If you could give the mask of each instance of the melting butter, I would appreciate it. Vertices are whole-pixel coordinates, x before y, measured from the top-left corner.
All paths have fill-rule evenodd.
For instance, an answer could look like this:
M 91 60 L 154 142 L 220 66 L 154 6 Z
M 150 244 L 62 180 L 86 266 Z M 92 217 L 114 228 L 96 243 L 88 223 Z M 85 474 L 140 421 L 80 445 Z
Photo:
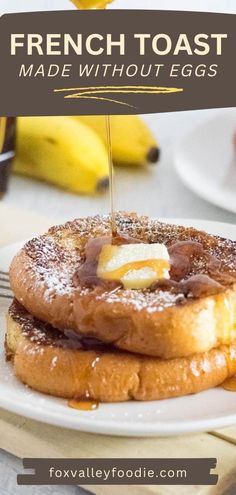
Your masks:
M 100 254 L 98 263 L 97 276 L 100 278 L 107 280 L 117 280 L 122 282 L 125 288 L 134 289 L 142 289 L 147 288 L 154 282 L 160 279 L 169 278 L 170 263 L 168 251 L 164 244 L 140 244 L 129 244 L 117 246 L 115 245 L 104 245 Z

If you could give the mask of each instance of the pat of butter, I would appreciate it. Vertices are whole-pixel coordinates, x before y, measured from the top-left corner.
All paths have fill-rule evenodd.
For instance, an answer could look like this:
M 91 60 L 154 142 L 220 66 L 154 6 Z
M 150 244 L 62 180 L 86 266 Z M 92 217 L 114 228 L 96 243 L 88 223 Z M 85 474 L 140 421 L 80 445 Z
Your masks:
M 99 257 L 97 273 L 98 277 L 107 280 L 118 280 L 122 282 L 125 288 L 136 289 L 142 289 L 147 288 L 154 282 L 160 279 L 169 278 L 170 261 L 168 251 L 164 244 L 127 244 L 118 246 L 112 245 L 104 245 Z

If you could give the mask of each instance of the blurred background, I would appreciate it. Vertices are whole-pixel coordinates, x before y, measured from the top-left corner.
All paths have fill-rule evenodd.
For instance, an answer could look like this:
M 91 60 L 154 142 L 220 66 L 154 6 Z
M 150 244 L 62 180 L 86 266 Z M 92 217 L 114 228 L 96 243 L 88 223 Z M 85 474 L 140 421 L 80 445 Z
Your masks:
M 236 130 L 236 109 L 223 109 L 159 114 L 142 116 L 139 122 L 114 124 L 113 145 L 116 149 L 115 166 L 115 209 L 135 211 L 163 218 L 200 218 L 235 223 L 236 215 L 236 164 L 234 142 L 234 130 Z M 7 192 L 0 201 L 5 204 L 9 204 L 49 216 L 59 222 L 72 218 L 89 214 L 105 213 L 109 211 L 109 192 L 106 188 L 106 145 L 100 123 L 95 124 L 69 118 L 56 122 L 54 117 L 51 121 L 43 122 L 41 140 L 40 144 L 40 125 L 24 119 L 18 122 L 17 157 L 15 168 L 18 174 L 11 175 Z M 236 13 L 236 0 L 144 0 L 116 0 L 109 8 L 173 9 Z M 0 13 L 39 10 L 67 9 L 75 7 L 67 0 L 1 0 Z M 77 165 L 83 177 L 75 188 L 76 181 L 68 182 L 69 166 L 63 162 L 59 149 L 50 154 L 47 148 L 42 145 L 47 129 L 51 139 L 56 135 L 61 150 L 66 154 L 70 143 L 70 163 L 75 174 Z M 156 163 L 145 163 L 149 148 L 160 148 L 160 156 Z M 94 193 L 97 182 L 100 193 Z M 30 174 L 38 177 L 36 179 L 29 178 Z M 134 146 L 142 140 L 142 146 Z M 76 165 L 76 152 L 78 157 L 78 164 Z M 136 152 L 132 154 L 132 145 Z M 34 153 L 36 157 L 34 162 L 32 158 Z M 93 171 L 90 165 L 93 161 Z

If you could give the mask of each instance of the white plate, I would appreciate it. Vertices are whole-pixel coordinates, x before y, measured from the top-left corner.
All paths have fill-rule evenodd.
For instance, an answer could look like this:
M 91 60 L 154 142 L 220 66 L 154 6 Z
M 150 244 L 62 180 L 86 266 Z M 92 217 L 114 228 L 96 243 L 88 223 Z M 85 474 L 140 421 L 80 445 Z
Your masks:
M 132 402 L 113 404 L 101 404 L 97 410 L 89 412 L 78 411 L 68 408 L 64 400 L 54 398 L 35 392 L 24 386 L 14 377 L 11 364 L 5 362 L 3 346 L 5 323 L 4 313 L 7 309 L 7 302 L 1 305 L 0 323 L 1 333 L 0 376 L 0 406 L 5 409 L 42 422 L 77 430 L 107 434 L 131 436 L 167 436 L 200 431 L 207 431 L 236 424 L 236 393 L 224 391 L 221 387 L 190 396 L 167 400 L 148 402 Z M 218 234 L 236 240 L 236 226 L 228 224 L 191 220 L 179 220 L 171 222 L 186 225 L 191 225 L 205 230 L 213 234 Z M 8 270 L 9 264 L 16 251 L 20 248 L 21 244 L 14 244 L 0 250 L 0 270 Z
M 177 171 L 185 184 L 197 194 L 206 200 L 216 205 L 233 212 L 236 213 L 236 150 L 233 145 L 233 136 L 236 131 L 236 109 L 232 109 L 219 112 L 214 118 L 203 124 L 190 133 L 185 136 L 181 143 L 177 147 L 174 158 Z

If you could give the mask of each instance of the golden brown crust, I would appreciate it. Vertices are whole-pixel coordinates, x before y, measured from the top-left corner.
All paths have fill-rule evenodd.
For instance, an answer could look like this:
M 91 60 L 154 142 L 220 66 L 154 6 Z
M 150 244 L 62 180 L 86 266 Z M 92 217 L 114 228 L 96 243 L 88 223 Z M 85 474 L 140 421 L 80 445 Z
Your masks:
M 111 402 L 133 400 L 154 400 L 170 398 L 199 392 L 219 385 L 226 379 L 236 373 L 236 343 L 186 358 L 163 360 L 109 349 L 105 350 L 98 350 L 96 346 L 88 350 L 71 348 L 60 345 L 56 338 L 56 330 L 48 327 L 44 331 L 42 323 L 34 319 L 23 310 L 23 316 L 19 304 L 9 311 L 8 317 L 6 341 L 8 350 L 11 354 L 16 374 L 21 381 L 36 390 L 52 395 L 67 398 L 89 398 L 103 402 Z
M 143 291 L 119 289 L 112 293 L 73 286 L 73 277 L 84 255 L 84 247 L 88 238 L 107 235 L 110 230 L 110 217 L 96 217 L 79 219 L 61 226 L 50 229 L 47 234 L 29 242 L 14 259 L 10 271 L 11 286 L 16 297 L 32 315 L 47 322 L 60 329 L 69 328 L 114 344 L 119 348 L 167 359 L 177 357 L 188 356 L 195 352 L 203 352 L 222 344 L 230 344 L 236 337 L 236 285 L 226 284 L 223 292 L 211 296 L 192 299 L 168 290 Z M 235 277 L 236 269 L 236 243 L 189 228 L 165 224 L 132 214 L 117 214 L 117 222 L 120 232 L 150 242 L 164 242 L 168 247 L 177 241 L 192 240 L 201 243 L 204 250 L 218 260 L 223 271 Z M 201 259 L 193 269 L 193 274 L 207 273 L 207 267 Z
M 106 296 L 102 296 L 102 301 L 85 296 L 81 299 L 79 295 L 74 306 L 80 333 L 98 338 L 107 343 L 114 343 L 118 348 L 147 355 L 160 357 L 164 359 L 188 356 L 194 353 L 204 352 L 223 344 L 228 345 L 236 339 L 236 291 L 228 289 L 224 292 L 210 297 L 193 300 L 184 305 L 177 305 L 156 313 L 149 313 L 145 310 L 134 311 L 128 306 L 116 301 L 115 294 L 109 298 L 113 298 L 113 304 L 108 303 Z

